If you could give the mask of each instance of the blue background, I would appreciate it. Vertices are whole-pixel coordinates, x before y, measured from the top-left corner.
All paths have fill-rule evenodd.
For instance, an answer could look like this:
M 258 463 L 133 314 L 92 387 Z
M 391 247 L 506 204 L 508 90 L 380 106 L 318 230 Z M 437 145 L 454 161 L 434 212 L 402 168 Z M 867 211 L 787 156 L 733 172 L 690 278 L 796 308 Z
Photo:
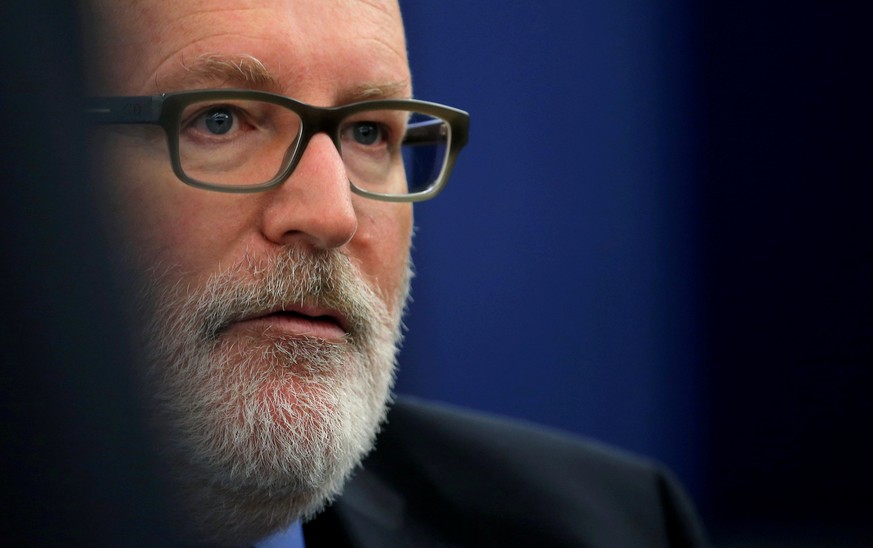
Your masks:
M 416 207 L 417 233 L 414 258 L 417 269 L 400 389 L 519 416 L 582 432 L 694 469 L 697 449 L 684 443 L 692 434 L 696 414 L 694 316 L 688 291 L 696 279 L 690 259 L 693 249 L 690 131 L 685 87 L 687 66 L 674 60 L 681 53 L 658 25 L 659 13 L 626 3 L 511 2 L 498 11 L 480 2 L 408 2 L 404 5 L 416 96 L 461 107 L 471 113 L 471 135 L 449 186 L 439 199 Z
M 870 45 L 852 8 L 814 3 L 752 3 L 619 0 L 468 2 L 403 1 L 416 96 L 470 111 L 471 138 L 443 195 L 416 207 L 415 282 L 397 390 L 534 421 L 589 436 L 659 459 L 676 471 L 697 501 L 717 539 L 823 537 L 834 544 L 833 531 L 867 530 L 862 515 L 870 509 L 868 457 L 858 433 L 869 429 L 873 259 L 870 213 L 870 108 L 859 68 Z

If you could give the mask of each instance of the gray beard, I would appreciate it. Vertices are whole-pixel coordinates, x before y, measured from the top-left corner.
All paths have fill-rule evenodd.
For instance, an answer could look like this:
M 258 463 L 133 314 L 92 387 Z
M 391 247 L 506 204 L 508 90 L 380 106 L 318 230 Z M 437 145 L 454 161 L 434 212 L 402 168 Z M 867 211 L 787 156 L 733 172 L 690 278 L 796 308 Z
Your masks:
M 279 256 L 256 262 L 252 259 L 213 276 L 196 290 L 171 281 L 172 269 L 154 276 L 146 297 L 153 320 L 147 332 L 148 363 L 145 380 L 162 457 L 171 472 L 171 488 L 179 510 L 179 527 L 190 541 L 214 545 L 237 545 L 253 543 L 299 519 L 308 519 L 336 496 L 357 464 L 371 448 L 385 414 L 394 377 L 396 351 L 401 338 L 400 321 L 408 292 L 409 274 L 398 295 L 381 296 L 371 289 L 351 261 L 339 251 L 305 251 L 290 249 Z M 348 322 L 346 338 L 338 342 L 271 332 L 231 335 L 224 330 L 236 320 L 260 311 L 302 303 L 338 310 Z M 396 303 L 391 311 L 386 302 Z

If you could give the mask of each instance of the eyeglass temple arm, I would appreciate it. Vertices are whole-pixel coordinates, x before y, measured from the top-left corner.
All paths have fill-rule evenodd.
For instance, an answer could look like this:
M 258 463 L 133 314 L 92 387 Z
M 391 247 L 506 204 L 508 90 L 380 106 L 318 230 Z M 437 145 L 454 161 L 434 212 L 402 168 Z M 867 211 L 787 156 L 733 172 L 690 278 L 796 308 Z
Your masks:
M 441 141 L 445 136 L 447 129 L 447 123 L 441 119 L 432 119 L 408 124 L 403 142 L 404 145 L 423 145 L 432 144 Z
M 86 114 L 96 123 L 115 124 L 158 123 L 160 119 L 164 96 L 160 95 L 153 96 L 105 97 L 87 98 Z

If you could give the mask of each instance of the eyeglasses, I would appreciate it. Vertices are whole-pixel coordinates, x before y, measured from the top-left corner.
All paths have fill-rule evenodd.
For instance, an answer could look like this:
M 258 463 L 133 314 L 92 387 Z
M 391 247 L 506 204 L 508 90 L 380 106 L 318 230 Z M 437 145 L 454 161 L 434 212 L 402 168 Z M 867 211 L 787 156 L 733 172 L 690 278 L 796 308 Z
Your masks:
M 467 141 L 469 118 L 467 113 L 447 106 L 416 100 L 374 100 L 330 108 L 315 107 L 278 94 L 248 90 L 218 89 L 179 92 L 150 96 L 90 98 L 88 108 L 91 119 L 99 124 L 158 124 L 165 130 L 172 168 L 179 179 L 188 185 L 209 190 L 236 193 L 258 192 L 277 186 L 290 176 L 313 136 L 323 132 L 330 137 L 340 153 L 353 191 L 362 196 L 384 201 L 407 202 L 426 200 L 438 194 L 445 185 L 459 152 Z

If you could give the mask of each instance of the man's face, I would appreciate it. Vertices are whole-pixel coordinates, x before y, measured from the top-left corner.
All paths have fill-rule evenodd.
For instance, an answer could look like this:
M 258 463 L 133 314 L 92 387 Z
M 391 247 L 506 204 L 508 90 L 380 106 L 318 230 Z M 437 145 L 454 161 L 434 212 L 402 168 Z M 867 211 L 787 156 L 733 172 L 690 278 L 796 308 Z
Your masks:
M 339 152 L 326 134 L 315 135 L 290 178 L 277 188 L 254 194 L 225 194 L 185 186 L 173 173 L 160 128 L 140 126 L 105 130 L 97 156 L 130 262 L 147 280 L 149 391 L 154 394 L 160 427 L 193 535 L 212 534 L 226 542 L 250 542 L 304 513 L 313 512 L 340 484 L 372 442 L 390 386 L 400 318 L 407 292 L 412 215 L 410 205 L 380 202 L 352 195 Z M 188 89 L 249 88 L 276 92 L 316 106 L 336 106 L 366 99 L 410 97 L 410 78 L 399 11 L 394 0 L 149 0 L 120 2 L 96 1 L 89 49 L 97 71 L 95 95 L 147 95 Z

